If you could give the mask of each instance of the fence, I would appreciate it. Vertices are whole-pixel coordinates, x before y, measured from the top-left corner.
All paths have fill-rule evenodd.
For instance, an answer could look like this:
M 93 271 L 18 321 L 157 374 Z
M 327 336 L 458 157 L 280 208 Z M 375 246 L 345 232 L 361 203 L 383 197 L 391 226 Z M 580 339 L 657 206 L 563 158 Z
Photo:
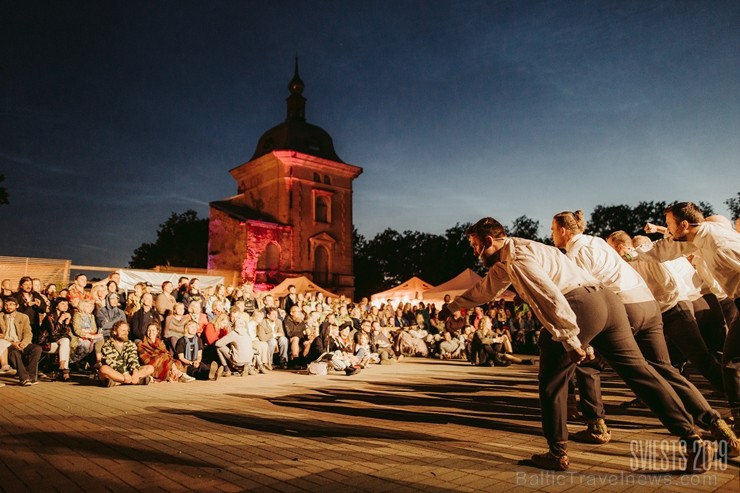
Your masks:
M 13 290 L 18 287 L 18 282 L 22 277 L 27 276 L 40 279 L 43 286 L 52 282 L 60 287 L 66 285 L 70 277 L 71 261 L 60 259 L 48 259 L 0 256 L 0 280 L 10 279 Z

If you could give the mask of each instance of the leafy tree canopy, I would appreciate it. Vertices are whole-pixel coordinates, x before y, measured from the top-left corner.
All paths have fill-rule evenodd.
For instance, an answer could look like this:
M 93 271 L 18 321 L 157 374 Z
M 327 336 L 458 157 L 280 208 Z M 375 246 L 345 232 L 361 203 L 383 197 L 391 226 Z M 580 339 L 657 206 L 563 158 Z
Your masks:
M 739 191 L 735 197 L 727 199 L 724 203 L 732 213 L 732 220 L 740 218 L 740 193 Z
M 160 225 L 155 243 L 144 243 L 136 249 L 129 263 L 129 267 L 149 269 L 159 265 L 166 265 L 205 268 L 207 264 L 208 230 L 208 218 L 199 219 L 195 210 L 188 210 L 180 214 L 172 213 L 166 222 Z

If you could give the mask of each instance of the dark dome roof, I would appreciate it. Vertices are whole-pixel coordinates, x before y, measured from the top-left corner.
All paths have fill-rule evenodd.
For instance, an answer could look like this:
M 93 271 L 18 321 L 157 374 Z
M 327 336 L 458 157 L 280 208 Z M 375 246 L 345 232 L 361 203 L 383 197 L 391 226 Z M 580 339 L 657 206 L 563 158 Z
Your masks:
M 255 151 L 250 160 L 254 160 L 275 150 L 291 150 L 337 162 L 344 163 L 336 154 L 331 136 L 321 128 L 298 119 L 290 119 L 268 130 L 260 137 Z
M 320 127 L 307 123 L 305 119 L 305 106 L 306 100 L 302 95 L 304 84 L 298 73 L 298 60 L 296 56 L 294 77 L 288 84 L 290 95 L 287 99 L 287 116 L 286 121 L 272 128 L 263 134 L 259 140 L 255 151 L 250 161 L 258 158 L 275 150 L 290 150 L 338 162 L 343 163 L 334 150 L 333 141 L 330 135 Z

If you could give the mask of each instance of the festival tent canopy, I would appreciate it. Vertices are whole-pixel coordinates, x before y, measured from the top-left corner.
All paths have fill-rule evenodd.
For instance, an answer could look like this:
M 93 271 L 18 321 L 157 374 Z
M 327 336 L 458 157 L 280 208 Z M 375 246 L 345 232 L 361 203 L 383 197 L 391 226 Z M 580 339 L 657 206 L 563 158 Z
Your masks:
M 447 293 L 453 298 L 461 294 L 479 281 L 481 277 L 471 269 L 468 268 L 453 278 L 439 285 L 424 292 L 423 296 L 425 301 L 438 302 L 442 302 Z
M 371 295 L 371 302 L 377 305 L 389 299 L 394 305 L 401 301 L 422 300 L 424 292 L 432 288 L 432 285 L 416 277 L 412 278 L 389 290 Z
M 148 282 L 152 284 L 154 292 L 159 292 L 164 281 L 171 281 L 176 288 L 180 277 L 197 278 L 200 282 L 201 289 L 224 283 L 224 276 L 197 275 L 184 273 L 161 272 L 157 272 L 146 270 L 124 269 L 116 270 L 120 275 L 121 282 L 119 288 L 126 290 L 126 291 L 133 290 L 134 285 L 140 282 Z
M 321 292 L 326 297 L 338 298 L 338 296 L 319 286 L 304 276 L 292 278 L 287 278 L 265 294 L 271 294 L 274 298 L 278 298 L 288 295 L 288 286 L 295 285 L 297 293 L 316 292 Z

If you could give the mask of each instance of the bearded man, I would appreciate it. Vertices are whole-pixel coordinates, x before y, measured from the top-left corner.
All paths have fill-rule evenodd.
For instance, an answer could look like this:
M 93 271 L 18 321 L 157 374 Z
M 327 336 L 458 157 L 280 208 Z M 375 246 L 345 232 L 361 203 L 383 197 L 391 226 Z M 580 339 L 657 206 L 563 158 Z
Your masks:
M 103 364 L 100 369 L 98 375 L 101 385 L 111 387 L 122 384 L 129 384 L 148 385 L 151 381 L 154 367 L 150 365 L 140 365 L 137 347 L 129 338 L 129 326 L 127 322 L 122 320 L 115 323 L 111 329 L 111 337 L 102 345 Z

